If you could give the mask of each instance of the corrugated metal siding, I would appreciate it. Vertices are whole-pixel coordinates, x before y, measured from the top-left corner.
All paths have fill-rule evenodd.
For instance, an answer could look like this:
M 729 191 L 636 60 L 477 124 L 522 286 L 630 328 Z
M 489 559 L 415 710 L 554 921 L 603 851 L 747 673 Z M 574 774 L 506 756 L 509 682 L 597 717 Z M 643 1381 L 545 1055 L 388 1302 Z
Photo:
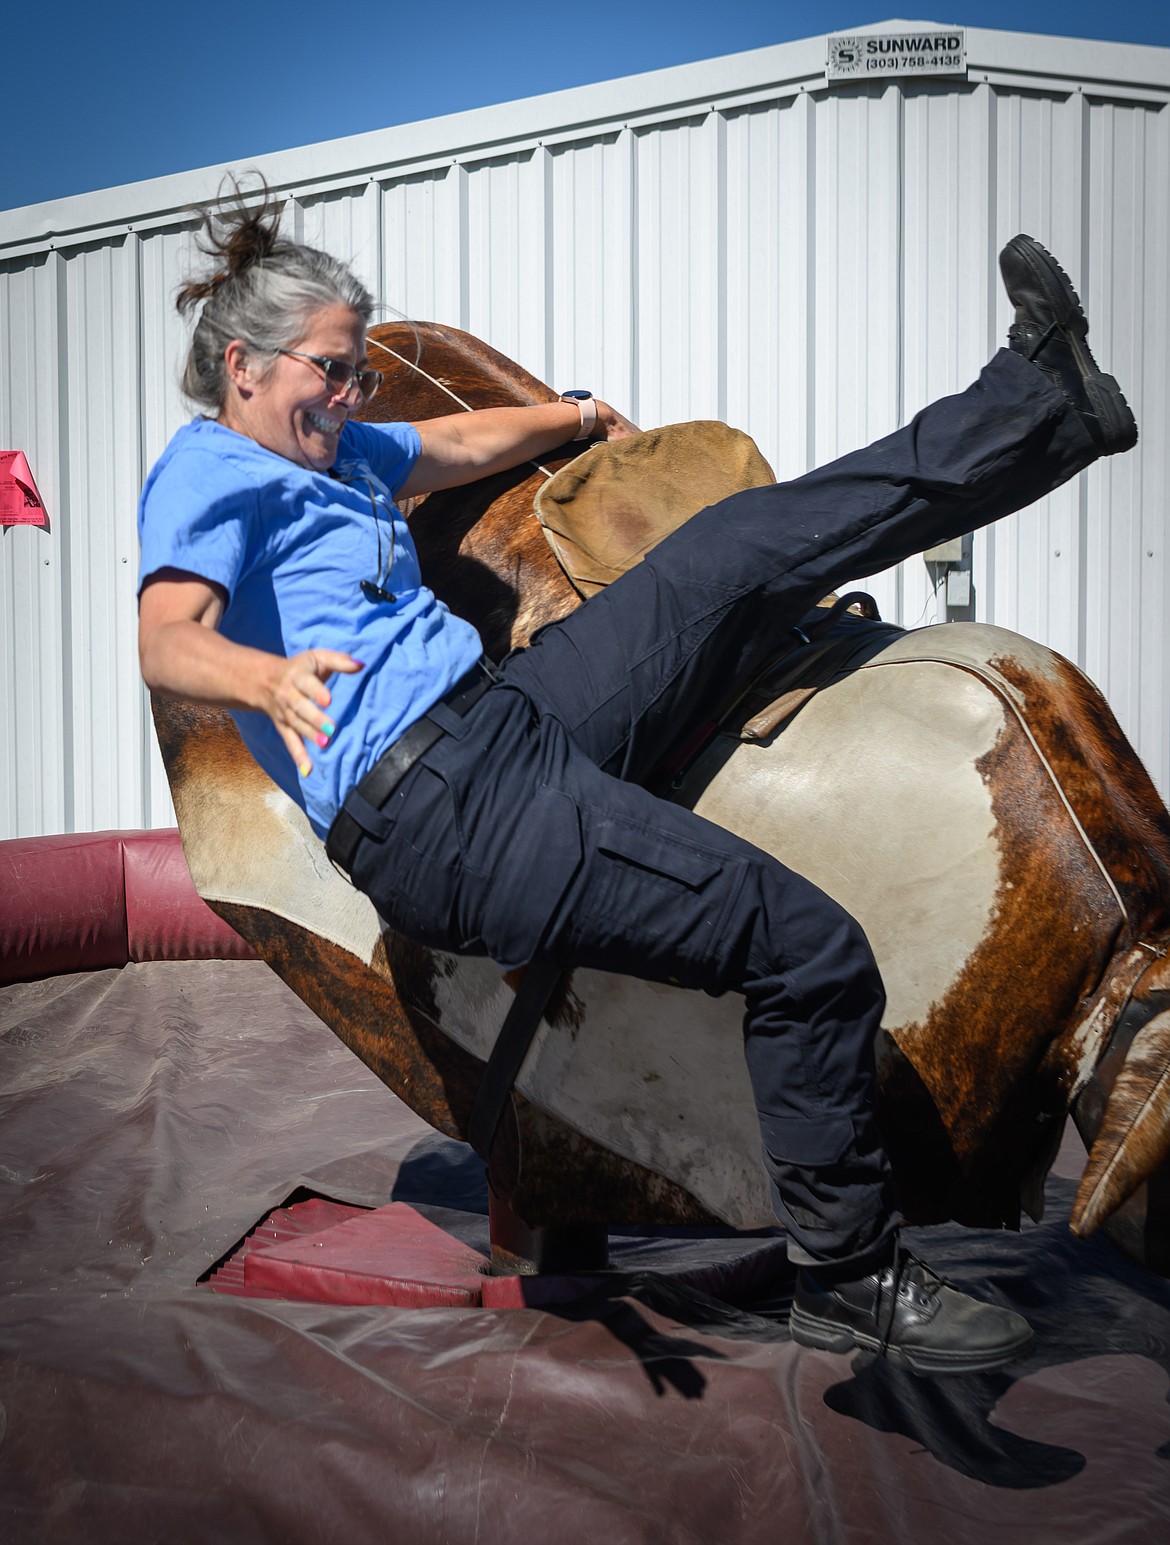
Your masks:
M 824 44 L 814 40 L 267 158 L 261 165 L 288 196 L 294 234 L 347 257 L 390 314 L 439 319 L 475 332 L 554 385 L 592 385 L 645 424 L 714 416 L 747 428 L 784 479 L 889 431 L 934 397 L 965 385 L 1004 336 L 1010 317 L 994 263 L 999 244 L 1019 228 L 1033 232 L 1065 260 L 1084 295 L 1102 356 L 1124 384 L 1146 432 L 1137 454 L 1100 465 L 1038 506 L 973 539 L 974 614 L 1044 640 L 1076 660 L 1101 684 L 1165 794 L 1170 788 L 1170 643 L 1166 425 L 1170 403 L 1170 52 L 969 31 L 970 80 L 824 88 Z M 173 297 L 192 256 L 186 204 L 215 190 L 216 170 L 0 215 L 0 445 L 26 450 L 53 518 L 52 533 L 16 527 L 1 536 L 0 835 L 171 822 L 170 804 L 135 666 L 135 501 L 144 472 L 186 414 L 175 387 L 186 340 Z M 868 582 L 886 614 L 915 625 L 943 615 L 928 565 L 917 559 Z
M 9 265 L 0 294 L 0 381 L 0 440 L 5 448 L 24 449 L 52 519 L 51 534 L 32 527 L 10 527 L 0 532 L 0 594 L 4 598 L 0 630 L 0 690 L 4 695 L 0 719 L 0 832 L 16 834 L 71 830 L 71 811 L 67 805 L 66 745 L 62 664 L 66 654 L 62 635 L 64 555 L 70 539 L 62 513 L 67 488 L 60 467 L 63 378 L 57 371 L 60 337 L 57 278 L 62 259 L 51 254 L 20 259 Z

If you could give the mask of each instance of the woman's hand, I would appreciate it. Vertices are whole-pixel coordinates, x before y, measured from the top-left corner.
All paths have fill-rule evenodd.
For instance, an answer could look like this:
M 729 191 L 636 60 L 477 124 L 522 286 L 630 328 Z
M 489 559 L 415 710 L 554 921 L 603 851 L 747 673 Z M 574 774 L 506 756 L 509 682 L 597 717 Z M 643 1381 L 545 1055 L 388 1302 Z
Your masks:
M 597 427 L 604 428 L 604 434 L 594 434 L 593 439 L 611 441 L 623 439 L 640 432 L 638 427 L 607 403 L 594 399 L 597 412 Z
M 332 701 L 326 681 L 337 672 L 353 674 L 365 667 L 346 653 L 330 649 L 314 649 L 289 658 L 233 643 L 217 631 L 228 598 L 222 587 L 182 570 L 163 569 L 149 577 L 139 601 L 139 654 L 143 678 L 152 691 L 222 708 L 258 710 L 269 715 L 302 778 L 313 770 L 309 746 L 326 747 L 336 728 L 326 712 Z
M 336 727 L 325 711 L 332 703 L 326 681 L 336 673 L 356 673 L 365 667 L 346 654 L 330 649 L 313 649 L 288 659 L 272 656 L 266 657 L 276 664 L 264 686 L 263 710 L 267 711 L 302 778 L 312 770 L 310 743 L 322 749 L 329 744 Z

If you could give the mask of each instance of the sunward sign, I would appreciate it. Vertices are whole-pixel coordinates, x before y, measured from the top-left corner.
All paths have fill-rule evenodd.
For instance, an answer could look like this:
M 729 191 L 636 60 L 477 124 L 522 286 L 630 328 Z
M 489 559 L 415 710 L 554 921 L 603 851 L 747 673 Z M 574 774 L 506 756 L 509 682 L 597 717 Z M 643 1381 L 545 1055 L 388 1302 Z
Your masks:
M 890 32 L 859 35 L 832 35 L 828 36 L 827 80 L 855 80 L 908 75 L 919 76 L 966 75 L 965 29 L 960 28 L 894 33 Z

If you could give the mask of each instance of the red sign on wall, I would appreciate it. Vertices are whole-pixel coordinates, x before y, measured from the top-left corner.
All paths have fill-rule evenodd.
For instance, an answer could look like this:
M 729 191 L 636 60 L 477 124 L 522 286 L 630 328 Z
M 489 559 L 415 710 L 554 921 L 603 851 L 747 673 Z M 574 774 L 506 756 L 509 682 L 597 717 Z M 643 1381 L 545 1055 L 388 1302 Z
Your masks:
M 47 520 L 46 512 L 24 453 L 20 451 L 0 451 L 0 525 L 26 524 L 44 526 Z

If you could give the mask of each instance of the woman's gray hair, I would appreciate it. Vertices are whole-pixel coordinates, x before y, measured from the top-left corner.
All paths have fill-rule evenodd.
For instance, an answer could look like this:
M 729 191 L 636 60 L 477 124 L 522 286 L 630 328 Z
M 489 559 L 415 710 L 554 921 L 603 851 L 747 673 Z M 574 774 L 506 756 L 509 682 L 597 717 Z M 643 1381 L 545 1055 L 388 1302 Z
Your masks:
M 371 294 L 343 263 L 323 252 L 279 236 L 280 210 L 263 184 L 260 206 L 247 209 L 243 189 L 233 180 L 232 195 L 202 214 L 200 249 L 216 261 L 216 270 L 205 280 L 187 282 L 176 300 L 179 312 L 186 315 L 202 302 L 181 380 L 182 391 L 193 403 L 218 415 L 226 399 L 227 385 L 224 351 L 232 339 L 242 339 L 257 356 L 270 359 L 303 339 L 316 312 L 339 303 L 356 312 L 367 326 L 375 306 Z

